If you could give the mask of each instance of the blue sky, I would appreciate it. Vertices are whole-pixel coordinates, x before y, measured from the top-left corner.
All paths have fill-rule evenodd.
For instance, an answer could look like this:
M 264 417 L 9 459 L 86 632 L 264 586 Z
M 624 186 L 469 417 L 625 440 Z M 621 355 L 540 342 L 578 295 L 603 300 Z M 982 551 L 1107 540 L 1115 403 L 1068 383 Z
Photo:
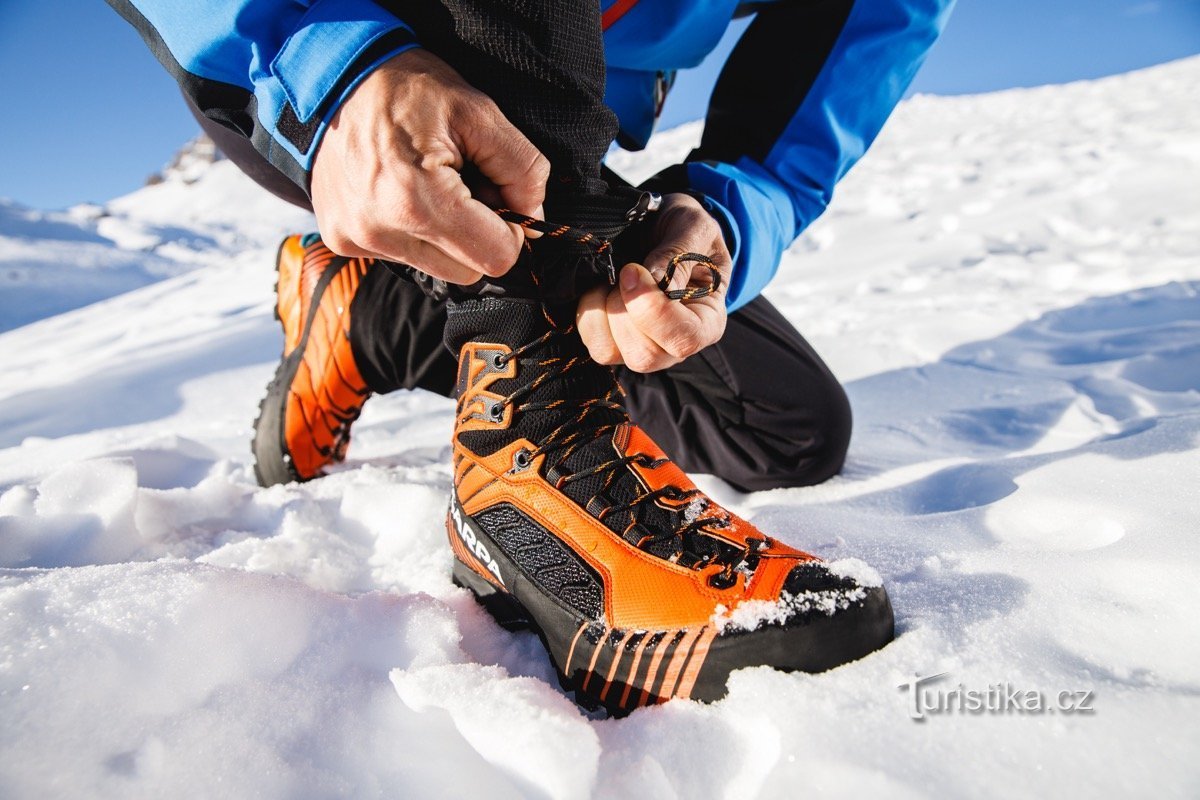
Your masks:
M 134 32 L 100 0 L 0 0 L 0 106 L 4 109 L 0 131 L 0 195 L 39 208 L 56 208 L 87 200 L 101 201 L 136 188 L 198 130 L 173 85 Z M 1200 0 L 961 0 L 949 26 L 914 85 L 914 91 L 942 94 L 959 94 L 1104 76 L 1200 53 Z M 681 77 L 664 111 L 664 126 L 702 117 L 710 88 L 729 42 L 701 67 Z

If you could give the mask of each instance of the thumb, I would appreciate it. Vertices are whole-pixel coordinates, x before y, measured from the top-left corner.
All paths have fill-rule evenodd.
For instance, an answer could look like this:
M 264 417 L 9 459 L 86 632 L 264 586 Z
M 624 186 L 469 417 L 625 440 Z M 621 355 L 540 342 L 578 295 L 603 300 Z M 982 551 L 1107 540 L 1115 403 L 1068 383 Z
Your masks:
M 622 300 L 626 308 L 632 311 L 642 310 L 647 312 L 655 305 L 657 300 L 665 299 L 652 274 L 642 265 L 635 263 L 630 263 L 625 265 L 620 274 L 619 283 Z
M 620 276 L 621 299 L 628 316 L 628 322 L 642 334 L 667 353 L 677 358 L 686 358 L 719 338 L 723 324 L 715 325 L 698 315 L 699 308 L 692 308 L 670 300 L 659 288 L 651 273 L 639 264 L 629 263 L 623 269 Z
M 539 218 L 550 169 L 549 162 L 527 138 L 489 101 L 489 105 L 474 123 L 462 126 L 459 132 L 465 158 L 474 164 L 486 178 L 498 188 L 506 206 L 515 212 Z

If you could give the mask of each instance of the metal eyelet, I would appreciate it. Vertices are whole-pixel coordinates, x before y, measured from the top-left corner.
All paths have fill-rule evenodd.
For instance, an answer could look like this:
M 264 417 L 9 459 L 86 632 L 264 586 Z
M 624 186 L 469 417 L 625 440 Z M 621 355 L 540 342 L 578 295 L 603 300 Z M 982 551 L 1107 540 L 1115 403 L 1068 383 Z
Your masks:
M 523 471 L 527 469 L 532 465 L 533 461 L 530 451 L 524 449 L 520 449 L 513 455 L 513 471 Z
M 708 584 L 712 587 L 721 590 L 728 589 L 736 585 L 737 581 L 736 574 L 732 572 L 728 573 L 722 572 L 718 572 L 708 578 Z
M 502 371 L 507 367 L 508 360 L 504 353 L 496 352 L 491 354 L 490 364 L 491 368 L 497 371 Z
M 504 403 L 495 403 L 489 407 L 488 414 L 491 420 L 498 422 L 502 420 L 504 415 Z

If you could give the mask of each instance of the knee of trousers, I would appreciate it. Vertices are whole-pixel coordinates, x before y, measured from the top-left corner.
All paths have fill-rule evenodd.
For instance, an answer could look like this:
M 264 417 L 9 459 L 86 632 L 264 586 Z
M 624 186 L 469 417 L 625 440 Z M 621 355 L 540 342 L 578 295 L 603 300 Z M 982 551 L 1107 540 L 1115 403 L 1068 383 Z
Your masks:
M 834 476 L 844 464 L 853 424 L 849 402 L 843 389 L 828 371 L 808 375 L 803 397 L 792 396 L 793 403 L 776 397 L 772 400 L 733 397 L 714 391 L 705 393 L 685 383 L 674 382 L 663 375 L 646 376 L 618 370 L 631 415 L 683 470 L 715 475 L 743 492 L 814 485 Z M 811 385 L 816 378 L 822 386 Z
M 728 435 L 738 443 L 741 457 L 713 467 L 711 471 L 742 491 L 754 491 L 815 485 L 824 482 L 838 473 L 844 465 L 852 433 L 852 412 L 845 392 L 832 376 L 817 395 L 822 401 L 791 409 L 747 410 L 747 424 L 730 430 Z

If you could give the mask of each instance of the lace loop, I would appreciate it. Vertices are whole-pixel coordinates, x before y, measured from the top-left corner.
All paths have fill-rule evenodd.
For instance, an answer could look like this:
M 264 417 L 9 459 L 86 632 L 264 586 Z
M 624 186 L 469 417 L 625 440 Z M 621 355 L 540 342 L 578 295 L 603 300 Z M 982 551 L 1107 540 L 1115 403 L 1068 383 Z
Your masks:
M 722 277 L 711 257 L 700 253 L 686 252 L 673 256 L 668 262 L 665 274 L 657 285 L 670 300 L 684 302 L 717 294 L 722 286 Z M 616 285 L 616 269 L 612 261 L 612 244 L 610 240 L 573 226 L 556 224 L 534 218 L 502 207 L 495 211 L 504 221 L 537 231 L 548 237 L 565 239 L 590 248 L 597 254 L 609 257 L 608 270 L 610 283 Z M 699 263 L 707 267 L 710 274 L 709 285 L 689 286 L 679 289 L 669 289 L 670 282 L 680 265 L 685 262 Z M 642 201 L 629 212 L 629 220 L 636 221 L 643 219 L 648 212 L 656 211 L 662 199 L 651 193 L 644 193 Z
M 718 293 L 722 283 L 722 277 L 711 257 L 702 254 L 691 252 L 686 252 L 672 257 L 669 261 L 664 275 L 657 285 L 666 295 L 669 299 L 677 301 L 690 301 Z M 711 280 L 708 285 L 698 286 L 689 285 L 681 289 L 672 290 L 668 288 L 673 277 L 679 266 L 682 262 L 692 262 L 705 265 L 710 273 Z

